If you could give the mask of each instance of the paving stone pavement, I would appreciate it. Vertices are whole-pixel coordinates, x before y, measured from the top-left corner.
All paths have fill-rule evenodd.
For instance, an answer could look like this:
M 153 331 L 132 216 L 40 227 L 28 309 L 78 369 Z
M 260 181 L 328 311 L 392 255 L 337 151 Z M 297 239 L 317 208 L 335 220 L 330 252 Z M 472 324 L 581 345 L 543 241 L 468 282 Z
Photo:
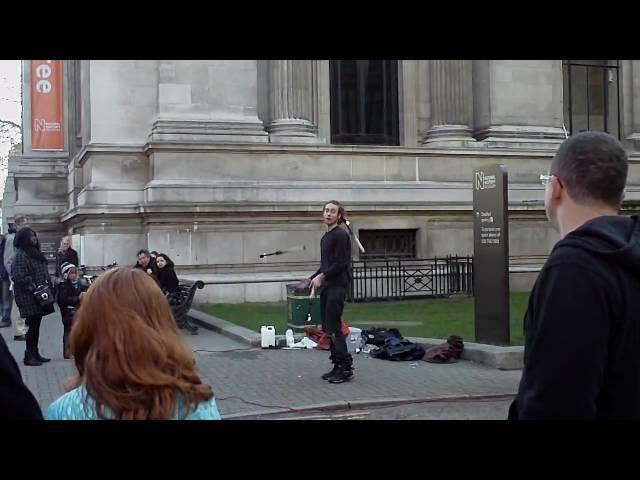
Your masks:
M 393 362 L 375 359 L 363 354 L 354 356 L 355 378 L 349 383 L 334 385 L 322 380 L 319 376 L 330 368 L 327 352 L 311 350 L 272 350 L 250 349 L 245 345 L 201 327 L 199 336 L 185 335 L 186 340 L 193 346 L 200 375 L 214 390 L 222 417 L 234 418 L 278 411 L 287 411 L 342 402 L 346 408 L 348 403 L 362 401 L 385 401 L 415 398 L 476 395 L 503 395 L 516 393 L 521 371 L 501 371 L 475 363 L 464 361 L 447 365 L 432 364 L 424 362 Z M 25 382 L 33 392 L 44 411 L 50 403 L 64 393 L 63 383 L 75 370 L 73 362 L 62 358 L 62 326 L 58 310 L 42 320 L 40 350 L 42 354 L 52 358 L 51 362 L 40 367 L 26 367 L 22 365 L 24 342 L 13 341 L 13 328 L 0 329 L 11 351 L 20 365 Z
M 446 365 L 439 365 L 422 362 L 391 362 L 358 355 L 354 358 L 355 378 L 349 383 L 334 385 L 324 381 L 319 376 L 330 368 L 327 352 L 284 350 L 254 350 L 243 352 L 235 352 L 204 355 L 199 359 L 200 370 L 213 386 L 224 416 L 274 411 L 274 407 L 299 409 L 305 407 L 337 402 L 349 403 L 360 401 L 383 401 L 430 397 L 478 395 L 502 395 L 515 393 L 520 379 L 520 371 L 500 371 L 467 361 Z M 248 400 L 262 405 L 249 405 L 241 400 Z
M 43 318 L 40 333 L 40 344 L 39 349 L 41 354 L 52 359 L 49 363 L 39 367 L 27 367 L 22 364 L 25 346 L 25 341 L 13 341 L 15 331 L 13 327 L 0 329 L 2 335 L 20 367 L 24 381 L 34 394 L 44 413 L 51 402 L 66 392 L 63 386 L 65 381 L 75 373 L 75 366 L 72 360 L 65 360 L 62 356 L 62 339 L 63 329 L 59 311 L 56 306 L 56 312 Z M 225 337 L 200 328 L 200 334 L 185 336 L 194 349 L 219 350 L 226 350 L 234 348 L 246 348 L 244 344 L 239 343 Z
M 491 420 L 504 421 L 508 416 L 508 411 L 514 396 L 498 399 L 450 401 L 438 401 L 409 404 L 383 405 L 377 405 L 365 408 L 356 408 L 345 411 L 328 411 L 320 412 L 314 411 L 248 416 L 242 417 L 243 420 L 259 420 L 267 418 L 271 420 Z

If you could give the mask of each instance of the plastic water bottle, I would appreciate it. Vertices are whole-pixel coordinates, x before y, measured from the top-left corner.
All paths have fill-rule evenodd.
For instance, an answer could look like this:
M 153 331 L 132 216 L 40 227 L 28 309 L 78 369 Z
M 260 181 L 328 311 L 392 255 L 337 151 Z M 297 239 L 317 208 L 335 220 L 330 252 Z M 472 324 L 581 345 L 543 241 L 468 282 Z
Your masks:
M 366 338 L 364 335 L 360 334 L 356 339 L 355 352 L 358 354 L 364 350 L 366 342 Z
M 292 329 L 287 329 L 286 332 L 285 337 L 286 335 L 286 341 L 287 347 L 291 347 L 293 346 L 295 342 L 294 335 Z
M 359 353 L 360 341 L 361 337 L 362 337 L 361 333 L 361 329 L 356 327 L 349 327 L 350 334 L 347 340 L 347 348 L 349 352 Z

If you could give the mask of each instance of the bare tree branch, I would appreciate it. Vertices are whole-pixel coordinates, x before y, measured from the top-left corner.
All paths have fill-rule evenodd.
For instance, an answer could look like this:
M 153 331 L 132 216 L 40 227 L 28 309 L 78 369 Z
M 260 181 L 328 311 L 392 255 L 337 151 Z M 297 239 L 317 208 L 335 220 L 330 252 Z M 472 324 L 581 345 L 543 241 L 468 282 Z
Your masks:
M 10 148 L 17 144 L 21 143 L 22 135 L 22 130 L 21 126 L 14 122 L 9 120 L 0 119 L 0 144 L 8 143 Z M 6 158 L 0 158 L 0 169 L 6 168 Z
M 8 127 L 12 127 L 18 129 L 21 133 L 22 131 L 22 127 L 18 124 L 12 121 L 8 120 L 0 119 L 0 125 L 3 126 Z

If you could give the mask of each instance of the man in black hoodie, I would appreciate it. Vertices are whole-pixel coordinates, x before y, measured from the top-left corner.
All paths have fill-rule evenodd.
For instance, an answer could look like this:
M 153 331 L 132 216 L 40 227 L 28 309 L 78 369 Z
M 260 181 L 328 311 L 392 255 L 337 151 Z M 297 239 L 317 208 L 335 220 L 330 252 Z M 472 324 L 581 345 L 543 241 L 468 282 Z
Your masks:
M 546 179 L 545 208 L 547 216 L 562 238 L 554 247 L 533 288 L 524 321 L 525 342 L 524 369 L 517 396 L 509 411 L 509 419 L 640 419 L 640 222 L 638 216 L 617 216 L 624 194 L 628 168 L 627 154 L 621 144 L 607 133 L 585 132 L 570 137 L 558 149 Z

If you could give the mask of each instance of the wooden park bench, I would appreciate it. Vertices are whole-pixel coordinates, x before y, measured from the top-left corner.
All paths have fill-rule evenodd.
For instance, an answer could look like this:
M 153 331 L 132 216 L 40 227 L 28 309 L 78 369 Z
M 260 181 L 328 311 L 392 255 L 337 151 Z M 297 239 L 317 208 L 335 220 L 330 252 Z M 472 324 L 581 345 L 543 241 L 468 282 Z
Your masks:
M 188 319 L 188 313 L 191 307 L 197 290 L 204 288 L 204 284 L 201 280 L 195 281 L 180 279 L 179 282 L 179 291 L 168 295 L 167 299 L 173 311 L 176 322 L 179 328 L 184 329 L 195 335 L 198 331 L 198 327 L 192 324 Z

